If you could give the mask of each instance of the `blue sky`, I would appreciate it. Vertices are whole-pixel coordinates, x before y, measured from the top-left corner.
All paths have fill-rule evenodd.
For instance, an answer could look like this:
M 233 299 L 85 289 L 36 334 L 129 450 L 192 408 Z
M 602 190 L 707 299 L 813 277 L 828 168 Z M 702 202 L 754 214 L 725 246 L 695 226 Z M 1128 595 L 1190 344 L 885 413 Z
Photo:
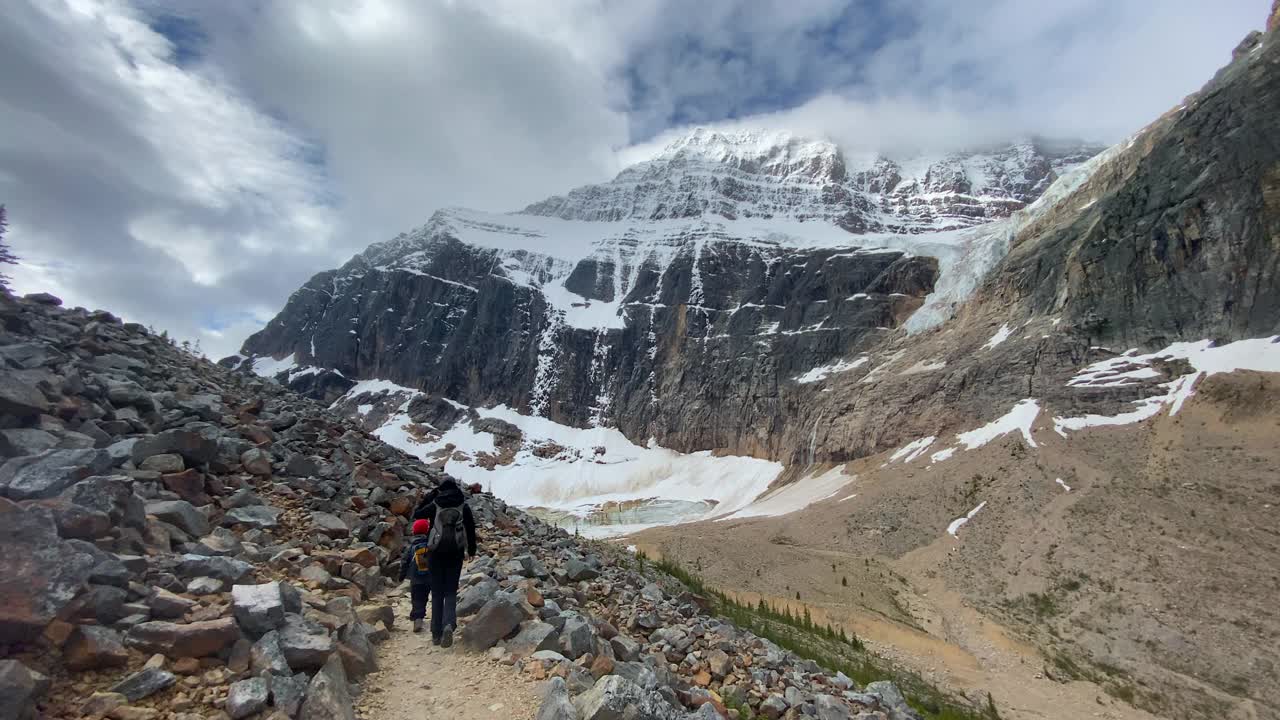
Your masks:
M 602 181 L 694 124 L 777 127 L 824 137 L 856 149 L 945 148 L 1032 133 L 1116 142 L 1205 83 L 1245 33 L 1262 25 L 1269 0 L 1168 0 L 1155 6 L 1148 0 L 1063 0 L 1050 4 L 1008 0 L 703 0 L 296 0 L 11 0 L 0 4 L 0 198 L 9 209 L 11 243 L 27 262 L 15 274 L 19 290 L 43 289 L 197 340 L 215 355 L 230 353 L 312 273 L 338 265 L 359 249 L 424 222 L 436 208 L 457 205 L 507 211 L 581 184 Z

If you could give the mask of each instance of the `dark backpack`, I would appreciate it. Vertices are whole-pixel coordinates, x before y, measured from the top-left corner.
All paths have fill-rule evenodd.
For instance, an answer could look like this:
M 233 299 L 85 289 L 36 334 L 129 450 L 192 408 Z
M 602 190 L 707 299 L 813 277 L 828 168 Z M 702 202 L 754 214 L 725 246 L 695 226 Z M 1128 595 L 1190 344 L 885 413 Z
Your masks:
M 430 551 L 428 539 L 424 538 L 414 539 L 409 551 L 408 570 L 407 575 L 416 580 L 429 578 L 429 561 Z
M 464 504 L 456 507 L 438 507 L 428 538 L 428 546 L 431 552 L 443 552 L 447 554 L 459 553 L 466 548 L 467 542 L 464 520 Z

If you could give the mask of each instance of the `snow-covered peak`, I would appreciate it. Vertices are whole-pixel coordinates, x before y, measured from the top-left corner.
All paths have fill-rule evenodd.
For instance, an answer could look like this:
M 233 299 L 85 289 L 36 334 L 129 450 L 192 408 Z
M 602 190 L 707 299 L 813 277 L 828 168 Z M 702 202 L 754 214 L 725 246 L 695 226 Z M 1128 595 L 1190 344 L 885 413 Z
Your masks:
M 774 130 L 754 130 L 720 131 L 700 127 L 668 144 L 651 162 L 694 161 L 720 164 L 735 167 L 749 166 L 769 175 L 783 174 L 776 171 L 787 171 L 803 168 L 830 166 L 840 163 L 840 150 L 829 141 L 799 137 L 788 131 Z

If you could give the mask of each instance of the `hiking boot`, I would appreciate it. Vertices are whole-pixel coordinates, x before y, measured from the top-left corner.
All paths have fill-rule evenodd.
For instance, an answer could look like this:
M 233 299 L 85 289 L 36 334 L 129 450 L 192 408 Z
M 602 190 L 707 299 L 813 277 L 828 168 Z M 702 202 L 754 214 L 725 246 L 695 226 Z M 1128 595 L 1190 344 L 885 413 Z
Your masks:
M 439 647 L 441 645 L 442 641 L 441 637 L 437 636 L 432 636 L 432 642 L 433 646 Z
M 423 629 L 423 619 L 417 619 L 413 621 L 413 633 L 421 633 Z
M 440 642 L 441 647 L 448 648 L 452 646 L 453 642 L 453 636 L 454 628 L 451 624 L 445 626 L 443 632 Z

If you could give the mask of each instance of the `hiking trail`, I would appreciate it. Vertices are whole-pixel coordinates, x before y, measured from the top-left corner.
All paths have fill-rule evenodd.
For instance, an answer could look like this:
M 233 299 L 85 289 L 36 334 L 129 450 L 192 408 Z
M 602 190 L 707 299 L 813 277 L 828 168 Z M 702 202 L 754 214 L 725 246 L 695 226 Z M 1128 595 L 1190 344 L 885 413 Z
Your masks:
M 379 672 L 370 675 L 356 706 L 357 717 L 363 720 L 403 720 L 421 717 L 447 717 L 456 720 L 532 720 L 542 700 L 537 683 L 526 679 L 512 669 L 492 662 L 485 655 L 466 652 L 457 642 L 449 649 L 433 647 L 428 629 L 416 635 L 408 618 L 410 607 L 407 588 L 396 588 L 387 599 L 394 600 L 396 616 L 395 628 L 378 650 Z

